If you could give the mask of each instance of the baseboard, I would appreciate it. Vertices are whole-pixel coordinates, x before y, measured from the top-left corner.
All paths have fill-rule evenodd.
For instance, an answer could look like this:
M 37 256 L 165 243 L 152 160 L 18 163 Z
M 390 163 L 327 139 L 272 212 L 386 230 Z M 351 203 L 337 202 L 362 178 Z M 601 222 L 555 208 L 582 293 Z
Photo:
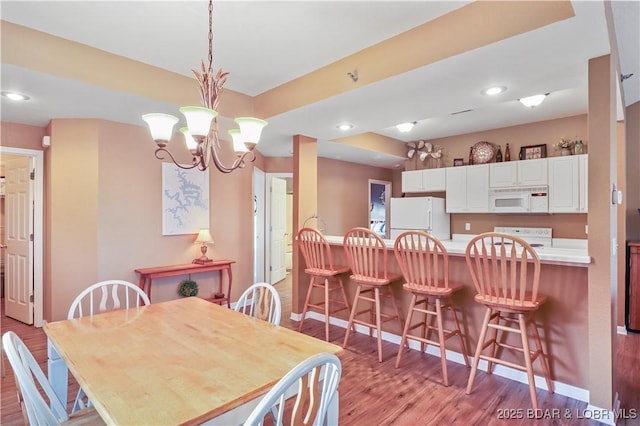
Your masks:
M 626 335 L 628 334 L 627 330 L 625 326 L 617 326 L 617 334 L 622 335 Z
M 589 402 L 589 391 L 585 389 L 557 381 L 553 381 L 554 393 L 565 396 L 584 402 Z M 494 365 L 493 374 L 522 383 L 527 384 L 528 380 L 526 372 L 500 365 Z M 448 360 L 464 365 L 464 358 L 461 353 L 447 349 L 446 354 Z M 382 331 L 382 340 L 399 345 L 401 340 L 401 336 L 388 332 Z M 543 390 L 547 390 L 546 381 L 543 376 L 536 375 L 534 379 L 536 387 Z M 346 329 L 348 321 L 338 318 L 330 317 L 329 323 L 336 326 Z M 324 323 L 324 315 L 314 311 L 309 311 L 306 315 L 306 319 L 313 319 Z M 426 353 L 440 358 L 439 349 L 430 344 L 427 348 Z M 358 324 L 355 327 L 357 333 L 365 334 L 369 334 L 369 328 Z M 409 347 L 414 350 L 419 350 L 420 346 L 419 342 L 409 340 Z M 486 372 L 488 363 L 481 359 L 478 369 Z M 292 313 L 291 319 L 295 321 L 301 321 L 302 315 Z M 373 330 L 373 337 L 376 337 L 376 330 Z M 473 357 L 469 355 L 469 361 L 472 362 Z

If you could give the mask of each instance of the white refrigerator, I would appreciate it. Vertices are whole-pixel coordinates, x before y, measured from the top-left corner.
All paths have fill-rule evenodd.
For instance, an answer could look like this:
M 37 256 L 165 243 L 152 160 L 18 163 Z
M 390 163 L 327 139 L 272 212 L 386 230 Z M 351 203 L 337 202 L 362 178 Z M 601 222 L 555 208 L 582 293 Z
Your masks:
M 406 198 L 391 198 L 390 209 L 390 238 L 395 240 L 400 233 L 410 230 L 424 230 L 441 240 L 450 240 L 450 216 L 445 211 L 445 199 L 433 197 L 408 197 Z

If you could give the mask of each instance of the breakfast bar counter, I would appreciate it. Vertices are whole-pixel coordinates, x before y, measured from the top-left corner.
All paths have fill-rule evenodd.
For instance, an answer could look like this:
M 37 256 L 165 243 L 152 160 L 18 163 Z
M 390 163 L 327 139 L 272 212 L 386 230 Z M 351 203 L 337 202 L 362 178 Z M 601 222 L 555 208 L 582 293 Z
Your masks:
M 541 326 L 543 344 L 548 355 L 552 379 L 555 383 L 556 392 L 581 400 L 588 400 L 588 357 L 584 356 L 588 351 L 588 309 L 587 298 L 588 266 L 591 262 L 586 245 L 586 241 L 554 240 L 551 248 L 536 249 L 541 261 L 540 292 L 549 297 L 536 314 L 537 321 Z M 471 356 L 479 336 L 485 308 L 473 300 L 476 292 L 466 264 L 465 254 L 466 244 L 474 235 L 454 235 L 453 240 L 442 241 L 449 253 L 449 280 L 463 284 L 463 289 L 453 296 L 453 302 L 457 308 L 467 350 Z M 334 265 L 347 265 L 347 260 L 342 246 L 343 236 L 327 236 L 333 258 Z M 402 285 L 404 281 L 400 279 L 390 285 L 400 305 L 401 315 L 406 315 L 411 298 L 409 292 L 403 290 Z M 394 240 L 384 240 L 388 250 L 389 273 L 402 275 L 393 251 Z M 402 332 L 399 325 L 390 322 L 383 325 L 383 338 L 388 331 L 387 339 L 398 343 Z M 496 366 L 494 372 L 526 383 L 526 375 L 521 372 Z M 350 303 L 352 303 L 356 285 L 345 278 L 345 287 Z M 460 349 L 454 344 L 446 346 L 453 356 L 447 358 L 455 362 L 462 362 L 462 357 L 454 352 Z M 300 294 L 306 294 L 309 278 L 302 272 L 299 287 Z M 347 312 L 340 312 L 334 316 L 340 324 L 347 321 Z M 519 354 L 514 354 L 510 360 L 522 364 Z M 535 374 L 542 376 L 539 366 L 535 363 Z M 448 317 L 444 328 L 452 326 Z M 396 353 L 386 353 L 385 358 L 392 357 Z M 507 360 L 512 354 L 505 354 Z M 440 362 L 434 358 L 433 362 Z
M 592 262 L 586 247 L 586 240 L 578 240 L 556 239 L 551 247 L 539 248 L 534 248 L 539 257 L 542 264 L 559 264 L 567 266 L 577 266 L 586 267 Z M 447 250 L 450 256 L 464 256 L 468 242 L 475 235 L 465 234 L 454 234 L 453 239 L 449 240 L 441 240 Z M 334 245 L 343 245 L 343 236 L 326 236 L 328 243 Z M 393 250 L 394 240 L 384 240 L 388 249 Z

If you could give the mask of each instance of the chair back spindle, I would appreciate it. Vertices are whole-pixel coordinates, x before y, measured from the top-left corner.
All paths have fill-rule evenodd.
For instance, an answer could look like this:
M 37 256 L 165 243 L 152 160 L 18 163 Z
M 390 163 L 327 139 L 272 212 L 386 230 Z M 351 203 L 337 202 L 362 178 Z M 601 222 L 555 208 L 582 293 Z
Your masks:
M 236 303 L 234 309 L 246 315 L 278 325 L 280 324 L 281 314 L 281 303 L 279 295 L 276 289 L 270 284 L 264 282 L 254 284 L 244 291 Z
M 298 245 L 305 261 L 306 267 L 305 272 L 310 273 L 333 270 L 333 261 L 329 245 L 322 233 L 316 229 L 312 228 L 302 228 L 298 233 L 297 239 Z
M 382 238 L 372 231 L 366 228 L 357 227 L 350 230 L 344 236 L 343 244 L 349 265 L 355 279 L 364 279 L 371 277 L 378 279 L 388 279 L 387 262 L 387 250 Z
M 438 239 L 423 231 L 410 231 L 402 234 L 397 237 L 394 245 L 394 252 L 406 282 L 417 285 L 433 288 L 449 288 L 449 277 L 448 254 L 444 246 Z
M 336 393 L 341 375 L 341 362 L 335 355 L 328 353 L 321 353 L 310 357 L 296 366 L 279 381 L 262 399 L 244 423 L 245 426 L 253 426 L 262 425 L 265 417 L 269 412 L 273 417 L 273 424 L 280 426 L 285 424 L 298 425 L 310 425 L 319 426 L 328 423 L 326 417 L 329 406 Z M 298 392 L 291 413 L 290 421 L 284 419 L 287 390 L 297 383 Z
M 510 305 L 516 308 L 525 307 L 532 304 L 537 300 L 540 275 L 540 262 L 536 252 L 527 242 L 518 237 L 507 234 L 491 232 L 478 235 L 468 243 L 466 253 L 466 260 L 474 285 L 479 296 L 486 301 Z
M 92 285 L 81 292 L 73 301 L 68 312 L 68 319 L 79 318 L 85 316 L 90 316 L 109 311 L 117 310 L 122 308 L 127 309 L 144 305 L 149 305 L 150 301 L 146 293 L 139 287 L 131 282 L 120 280 L 107 280 Z

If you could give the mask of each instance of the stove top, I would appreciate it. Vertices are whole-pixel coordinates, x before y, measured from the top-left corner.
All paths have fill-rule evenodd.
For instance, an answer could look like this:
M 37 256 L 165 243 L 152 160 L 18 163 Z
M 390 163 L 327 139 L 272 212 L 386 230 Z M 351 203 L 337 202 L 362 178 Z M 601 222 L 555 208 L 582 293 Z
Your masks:
M 497 232 L 509 234 L 522 238 L 534 248 L 538 248 L 539 249 L 552 246 L 552 228 L 538 228 L 516 227 L 494 227 L 494 232 Z

